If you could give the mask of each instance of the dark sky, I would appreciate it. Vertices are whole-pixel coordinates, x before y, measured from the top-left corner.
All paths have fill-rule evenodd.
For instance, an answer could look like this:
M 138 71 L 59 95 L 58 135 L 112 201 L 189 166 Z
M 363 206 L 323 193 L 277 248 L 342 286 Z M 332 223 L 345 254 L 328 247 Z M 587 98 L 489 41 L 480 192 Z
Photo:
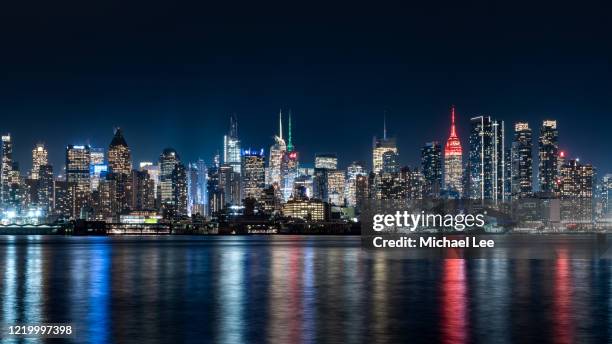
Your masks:
M 338 152 L 343 165 L 358 159 L 370 161 L 371 136 L 382 133 L 383 111 L 387 111 L 389 134 L 397 137 L 402 162 L 413 166 L 418 160 L 420 147 L 426 141 L 446 139 L 448 131 L 448 107 L 456 103 L 461 137 L 467 151 L 467 119 L 483 113 L 506 121 L 508 128 L 517 120 L 527 120 L 536 128 L 544 118 L 558 118 L 561 146 L 572 156 L 594 164 L 602 172 L 612 172 L 610 133 L 612 125 L 612 43 L 610 11 L 603 3 L 511 2 L 425 1 L 418 5 L 395 3 L 286 2 L 276 4 L 225 2 L 227 6 L 173 2 L 84 1 L 71 3 L 42 2 L 3 5 L 0 16 L 0 131 L 14 135 L 16 156 L 25 171 L 31 167 L 30 151 L 37 141 L 47 142 L 53 165 L 63 165 L 65 144 L 85 143 L 107 148 L 115 126 L 122 126 L 136 161 L 157 159 L 164 146 L 174 146 L 186 161 L 201 157 L 209 161 L 216 150 L 221 149 L 222 135 L 228 128 L 230 113 L 236 113 L 244 147 L 269 147 L 277 130 L 278 108 L 293 108 L 294 142 L 305 164 L 311 165 L 315 152 Z

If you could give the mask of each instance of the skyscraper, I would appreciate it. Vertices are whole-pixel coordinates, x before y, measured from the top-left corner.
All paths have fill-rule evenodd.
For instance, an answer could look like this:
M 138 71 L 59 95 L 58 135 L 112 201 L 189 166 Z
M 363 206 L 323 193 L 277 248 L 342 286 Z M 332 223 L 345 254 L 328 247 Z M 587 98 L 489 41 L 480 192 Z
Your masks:
M 13 147 L 10 133 L 2 136 L 2 156 L 0 176 L 0 205 L 4 205 L 9 200 L 10 196 L 10 190 L 11 178 L 13 163 Z
M 270 147 L 269 172 L 269 179 L 268 184 L 277 186 L 277 188 L 281 188 L 282 184 L 282 166 L 283 158 L 287 149 L 286 144 L 283 138 L 282 121 L 282 110 L 279 114 L 279 135 L 274 137 L 276 143 Z
M 469 141 L 470 145 L 469 159 L 468 163 L 469 171 L 469 183 L 470 188 L 469 193 L 472 199 L 503 201 L 506 197 L 507 177 L 506 179 L 507 165 L 506 152 L 504 140 L 504 122 L 493 120 L 488 116 L 478 116 L 470 120 L 471 125 Z
M 37 184 L 37 193 L 38 204 L 42 211 L 43 210 L 46 215 L 50 215 L 52 213 L 54 206 L 54 188 L 53 169 L 51 165 L 46 164 L 39 166 L 38 177 L 36 180 Z
M 539 176 L 538 176 L 541 192 L 546 195 L 551 195 L 554 193 L 558 175 L 558 162 L 559 146 L 558 139 L 557 122 L 554 120 L 544 120 L 540 131 L 539 144 Z
M 178 153 L 172 148 L 165 148 L 159 158 L 160 172 L 160 199 L 163 213 L 165 218 L 171 219 L 175 219 L 188 214 L 187 205 L 187 179 L 185 166 L 181 162 Z
M 38 179 L 38 174 L 40 170 L 40 166 L 48 164 L 48 153 L 43 143 L 39 143 L 33 148 L 32 153 L 32 169 L 30 173 L 30 178 L 35 180 Z
M 532 131 L 527 122 L 517 122 L 514 127 L 515 131 L 511 154 L 512 158 L 512 188 L 512 198 L 515 199 L 530 197 L 533 192 L 533 164 L 532 151 L 533 147 L 532 142 Z
M 234 172 L 241 173 L 241 143 L 238 137 L 237 126 L 237 121 L 234 114 L 230 118 L 230 129 L 228 133 L 224 137 L 224 145 L 223 154 L 224 158 L 223 163 L 232 166 Z
M 243 172 L 241 178 L 243 199 L 248 198 L 254 198 L 258 200 L 261 198 L 263 190 L 265 187 L 265 160 L 264 149 L 258 150 L 260 151 L 248 149 L 243 151 L 242 156 L 242 170 Z
M 206 206 L 206 190 L 207 170 L 206 165 L 202 159 L 198 159 L 198 161 L 194 163 L 190 163 L 188 166 L 187 176 L 188 198 L 188 209 L 191 214 L 195 214 L 206 215 L 207 211 Z
M 342 206 L 344 205 L 344 194 L 345 176 L 344 171 L 340 170 L 327 170 L 327 188 L 328 202 L 333 205 Z
M 90 188 L 90 147 L 87 145 L 68 145 L 66 149 L 66 183 L 74 185 L 74 193 L 71 202 L 70 216 L 77 218 L 79 217 L 82 209 L 89 202 Z
M 450 135 L 446 143 L 444 154 L 444 188 L 451 194 L 461 197 L 463 193 L 463 183 L 462 147 L 460 140 L 457 135 L 455 124 L 455 107 L 451 106 L 451 126 Z
M 424 188 L 425 196 L 433 198 L 439 198 L 442 185 L 442 169 L 441 150 L 441 146 L 436 140 L 425 144 L 421 151 L 421 167 L 425 183 Z
M 577 160 L 568 160 L 561 169 L 558 186 L 559 194 L 562 200 L 561 211 L 561 220 L 584 222 L 589 223 L 593 220 L 593 193 L 595 184 L 594 182 L 595 172 L 593 166 L 589 164 L 582 164 Z
M 383 154 L 390 151 L 398 155 L 398 150 L 396 144 L 395 139 L 391 138 L 387 138 L 386 121 L 386 116 L 383 125 L 383 135 L 382 139 L 375 137 L 373 139 L 373 173 L 381 173 L 383 166 Z
M 159 165 L 160 169 L 159 178 L 160 192 L 159 196 L 162 207 L 175 207 L 175 201 L 173 183 L 173 173 L 176 167 L 180 162 L 180 158 L 176 151 L 172 148 L 165 148 L 159 158 Z
M 131 156 L 129 148 L 125 139 L 123 135 L 121 128 L 117 128 L 108 149 L 108 158 L 109 168 L 110 172 L 122 174 L 127 175 L 131 175 L 132 165 Z
M 367 183 L 367 174 L 364 163 L 359 161 L 353 161 L 347 168 L 347 175 L 345 187 L 345 198 L 348 206 L 356 206 L 358 198 L 358 178 L 359 176 L 363 177 L 360 182 L 362 183 L 362 192 L 364 187 L 363 183 L 365 178 L 365 183 Z M 359 195 L 362 197 L 364 195 Z

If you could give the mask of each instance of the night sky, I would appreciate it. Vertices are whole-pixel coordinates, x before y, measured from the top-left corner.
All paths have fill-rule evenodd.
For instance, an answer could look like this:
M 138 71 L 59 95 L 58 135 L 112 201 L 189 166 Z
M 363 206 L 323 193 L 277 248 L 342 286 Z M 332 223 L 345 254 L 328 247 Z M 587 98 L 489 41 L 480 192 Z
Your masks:
M 612 172 L 610 134 L 612 126 L 612 41 L 608 8 L 600 4 L 551 2 L 538 4 L 510 2 L 427 1 L 417 6 L 395 3 L 342 3 L 286 2 L 273 4 L 228 2 L 227 7 L 166 2 L 82 2 L 67 4 L 40 1 L 3 6 L 0 17 L 0 132 L 13 134 L 16 157 L 23 171 L 30 170 L 32 145 L 40 141 L 46 143 L 57 172 L 63 166 L 65 145 L 86 143 L 107 149 L 115 126 L 123 127 L 135 161 L 156 160 L 164 147 L 173 146 L 185 161 L 203 157 L 207 162 L 222 145 L 222 134 L 228 130 L 230 113 L 235 113 L 239 122 L 238 130 L 244 147 L 268 149 L 277 130 L 278 108 L 293 109 L 294 143 L 305 165 L 312 165 L 315 152 L 338 152 L 343 167 L 354 159 L 370 162 L 372 135 L 381 135 L 383 112 L 387 110 L 388 134 L 397 137 L 402 163 L 414 166 L 418 161 L 420 148 L 426 141 L 447 140 L 450 104 L 456 104 L 460 137 L 467 152 L 468 117 L 486 114 L 506 121 L 508 138 L 514 121 L 527 120 L 537 131 L 544 118 L 558 119 L 561 147 L 571 156 L 594 164 L 601 173 Z

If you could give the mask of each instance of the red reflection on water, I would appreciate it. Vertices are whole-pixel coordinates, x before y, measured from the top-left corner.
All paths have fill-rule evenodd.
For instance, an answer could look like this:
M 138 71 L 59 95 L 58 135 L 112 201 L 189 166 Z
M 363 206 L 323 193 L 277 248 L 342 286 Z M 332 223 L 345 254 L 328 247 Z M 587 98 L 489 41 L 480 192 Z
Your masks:
M 555 283 L 553 291 L 553 325 L 554 343 L 574 343 L 573 334 L 572 307 L 571 300 L 572 296 L 571 275 L 571 271 L 570 262 L 567 257 L 567 251 L 561 250 L 558 255 L 555 266 L 555 274 L 554 279 Z
M 300 249 L 296 247 L 291 247 L 289 254 L 289 277 L 288 284 L 290 317 L 288 320 L 290 341 L 293 343 L 299 343 L 302 335 L 301 330 L 301 325 L 302 321 L 301 316 L 303 312 L 302 307 L 300 290 L 302 272 L 302 268 L 300 260 L 302 257 L 302 253 Z
M 468 326 L 467 297 L 466 277 L 465 268 L 465 261 L 461 259 L 445 259 L 443 267 L 443 276 L 441 288 L 442 297 L 441 308 L 441 320 L 442 342 L 451 344 L 464 343 L 468 343 Z

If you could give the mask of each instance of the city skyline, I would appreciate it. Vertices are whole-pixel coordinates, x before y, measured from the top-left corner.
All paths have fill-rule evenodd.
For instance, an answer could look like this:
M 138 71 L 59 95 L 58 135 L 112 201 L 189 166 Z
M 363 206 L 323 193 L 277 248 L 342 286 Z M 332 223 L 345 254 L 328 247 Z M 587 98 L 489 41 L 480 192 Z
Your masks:
M 381 129 L 369 137 L 360 138 L 354 137 L 349 146 L 360 146 L 367 142 L 365 151 L 358 154 L 362 159 L 352 159 L 346 156 L 355 154 L 345 154 L 341 151 L 325 150 L 315 151 L 306 144 L 301 142 L 300 137 L 308 135 L 302 131 L 293 129 L 294 143 L 300 152 L 300 164 L 305 167 L 314 167 L 316 154 L 333 153 L 338 156 L 339 168 L 344 169 L 354 161 L 361 161 L 366 162 L 366 166 L 371 170 L 371 138 L 377 136 L 381 137 L 385 135 L 391 139 L 395 139 L 399 154 L 399 162 L 401 166 L 417 167 L 421 165 L 421 148 L 425 143 L 433 141 L 446 143 L 450 129 L 449 107 L 446 114 L 446 122 L 439 123 L 437 132 L 446 132 L 439 137 L 431 138 L 414 147 L 408 147 L 401 142 L 409 136 L 405 133 L 401 136 L 396 134 L 395 126 L 389 122 L 387 110 L 380 116 L 378 124 Z M 30 171 L 32 166 L 32 150 L 41 144 L 45 146 L 50 164 L 57 167 L 65 165 L 65 148 L 69 145 L 88 145 L 93 148 L 101 148 L 107 153 L 109 143 L 113 138 L 117 129 L 121 130 L 131 142 L 130 135 L 138 137 L 140 133 L 126 133 L 125 127 L 115 126 L 107 138 L 97 139 L 93 145 L 91 140 L 85 140 L 77 142 L 67 142 L 61 147 L 52 147 L 43 139 L 36 140 L 29 146 L 21 148 L 22 140 L 11 132 L 4 131 L 2 135 L 11 134 L 13 149 L 14 160 L 18 162 L 23 175 Z M 176 145 L 156 142 L 152 145 L 163 147 L 155 154 L 149 157 L 141 152 L 150 150 L 149 146 L 140 147 L 134 144 L 130 144 L 134 167 L 141 162 L 155 162 L 164 148 L 175 148 L 186 162 L 194 162 L 203 159 L 207 164 L 211 164 L 215 155 L 219 154 L 223 161 L 224 151 L 224 134 L 230 130 L 234 122 L 240 123 L 240 118 L 234 113 L 222 117 L 226 125 L 225 130 L 209 136 L 217 137 L 217 146 L 203 148 L 201 152 L 212 152 L 208 155 L 194 153 L 193 149 L 184 149 L 192 155 L 184 154 Z M 563 132 L 559 145 L 559 151 L 563 151 L 568 159 L 577 159 L 595 166 L 598 170 L 600 177 L 612 170 L 612 161 L 608 161 L 605 156 L 595 157 L 592 161 L 584 157 L 593 156 L 591 148 L 584 153 L 576 151 L 563 142 L 572 141 L 569 133 L 580 134 L 573 130 L 563 131 L 563 123 L 557 119 L 558 131 Z M 259 147 L 265 147 L 265 153 L 269 154 L 269 148 L 272 144 L 274 135 L 278 135 L 278 127 L 279 115 L 277 111 L 276 121 L 270 121 L 270 141 L 253 143 L 243 137 L 248 136 L 261 136 L 261 131 L 265 131 L 265 126 L 261 125 L 256 129 L 249 127 L 243 128 L 238 136 L 244 149 Z M 510 147 L 514 131 L 514 124 L 526 122 L 534 129 L 534 163 L 536 167 L 539 160 L 537 154 L 539 130 L 542 123 L 555 117 L 544 117 L 540 122 L 524 121 L 518 121 L 507 126 L 505 130 L 505 141 L 506 147 Z M 458 118 L 456 124 L 458 135 L 462 146 L 469 147 L 469 121 L 475 116 L 467 117 L 456 110 Z M 283 135 L 287 136 L 288 113 L 293 112 L 289 110 L 282 115 L 284 126 Z M 56 167 L 54 171 L 55 175 L 62 174 L 63 170 Z M 295 127 L 296 115 L 292 114 L 292 118 Z M 534 172 L 534 178 L 537 178 L 537 168 Z M 259 133 L 259 135 L 253 135 L 252 132 Z M 534 187 L 540 186 L 535 182 Z M 323 139 L 318 141 L 328 142 Z

